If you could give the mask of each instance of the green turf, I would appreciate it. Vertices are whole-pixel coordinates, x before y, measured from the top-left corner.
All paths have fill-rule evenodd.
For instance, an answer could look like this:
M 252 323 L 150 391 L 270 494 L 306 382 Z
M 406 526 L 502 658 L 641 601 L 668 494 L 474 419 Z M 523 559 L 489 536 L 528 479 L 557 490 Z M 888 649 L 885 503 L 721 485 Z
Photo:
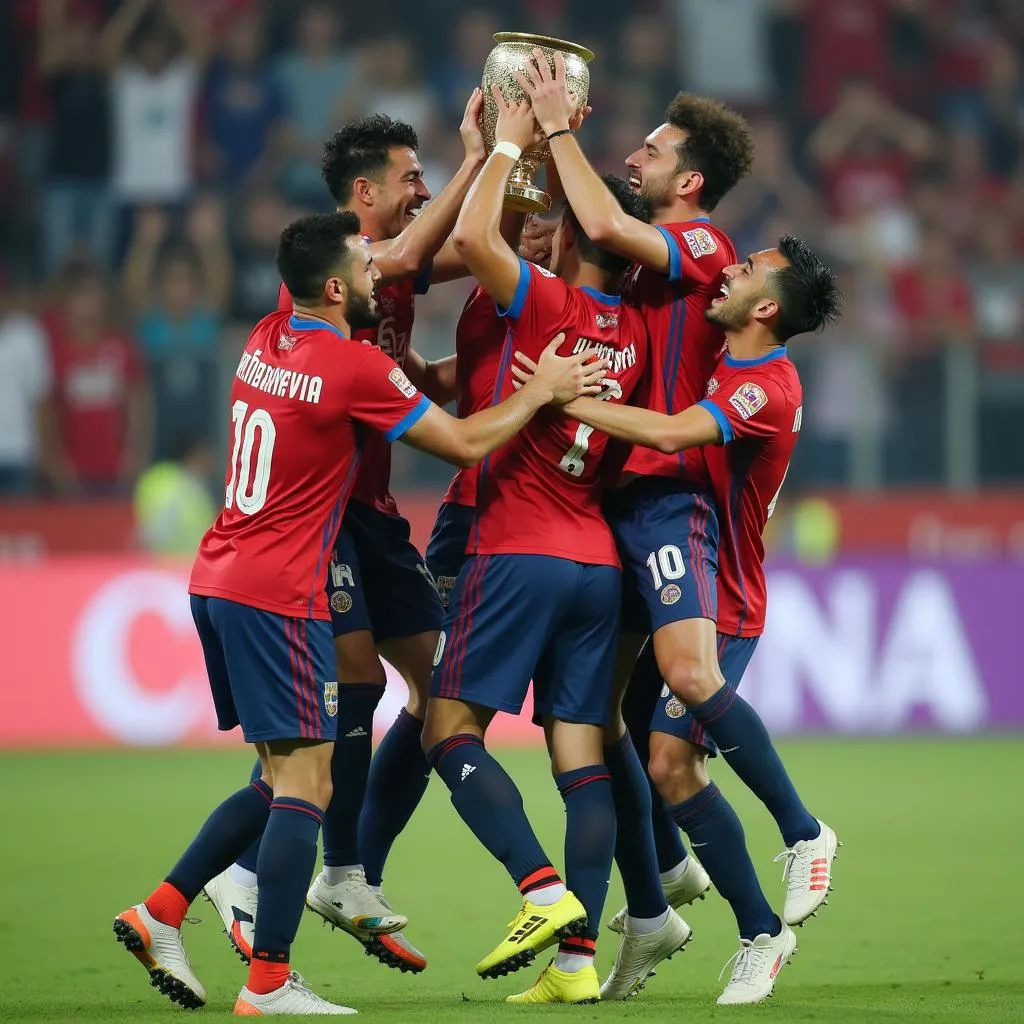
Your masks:
M 1024 780 L 1024 742 L 1006 739 L 996 741 L 806 742 L 784 744 L 783 753 L 810 806 L 832 823 L 843 840 L 830 907 L 798 933 L 800 953 L 780 977 L 775 998 L 763 1008 L 717 1009 L 718 971 L 735 949 L 734 925 L 727 907 L 714 895 L 686 913 L 697 937 L 633 1003 L 577 1008 L 506 1007 L 500 1000 L 534 980 L 536 967 L 500 981 L 481 982 L 472 965 L 500 938 L 517 905 L 510 881 L 460 823 L 437 779 L 393 857 L 386 886 L 393 903 L 411 919 L 408 934 L 428 955 L 431 965 L 420 977 L 401 975 L 365 957 L 356 942 L 305 914 L 293 962 L 321 994 L 355 1004 L 368 1020 L 476 1022 L 550 1013 L 575 1019 L 829 1021 L 1007 1021 L 1024 1019 L 1024 974 L 1019 927 L 1024 894 L 1020 870 L 1024 831 L 1020 788 Z M 246 778 L 251 759 L 243 751 L 2 755 L 5 823 L 0 844 L 0 1020 L 170 1021 L 184 1012 L 166 1003 L 111 935 L 112 915 L 148 894 L 216 801 Z M 192 910 L 204 923 L 185 931 L 190 957 L 210 993 L 205 1018 L 225 1015 L 245 977 L 210 907 L 199 900 Z M 519 752 L 501 756 L 524 790 L 533 821 L 558 862 L 564 816 L 541 753 Z M 723 768 L 716 772 L 746 824 L 751 851 L 771 900 L 781 902 L 780 868 L 770 861 L 781 845 L 768 816 Z M 605 933 L 598 956 L 602 974 L 614 958 L 615 937 Z M 621 889 L 613 881 L 606 918 L 620 905 Z

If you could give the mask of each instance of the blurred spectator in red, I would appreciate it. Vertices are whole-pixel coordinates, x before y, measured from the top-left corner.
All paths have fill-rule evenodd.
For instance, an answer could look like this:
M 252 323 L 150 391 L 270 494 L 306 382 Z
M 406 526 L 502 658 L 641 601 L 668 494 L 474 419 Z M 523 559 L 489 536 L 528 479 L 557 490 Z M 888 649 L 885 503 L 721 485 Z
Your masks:
M 27 493 L 32 487 L 40 453 L 39 430 L 43 407 L 52 388 L 52 374 L 47 337 L 42 324 L 27 311 L 27 303 L 21 302 L 11 287 L 5 272 L 0 267 L 0 495 L 7 496 Z
M 841 219 L 851 216 L 866 207 L 899 201 L 906 195 L 910 179 L 917 166 L 934 152 L 934 134 L 928 125 L 894 105 L 869 83 L 858 79 L 845 83 L 835 108 L 818 125 L 808 142 L 808 152 L 819 173 L 823 187 L 834 215 Z
M 277 78 L 263 60 L 263 23 L 254 12 L 237 16 L 226 29 L 221 54 L 211 66 L 205 85 L 201 104 L 204 133 L 202 156 L 204 178 L 232 187 L 247 181 L 270 181 L 277 172 L 283 144 L 284 122 L 284 100 Z
M 232 272 L 224 207 L 218 200 L 208 197 L 196 201 L 187 215 L 184 241 L 168 241 L 167 220 L 159 210 L 151 209 L 139 214 L 137 229 L 124 264 L 123 290 L 129 313 L 134 317 L 140 346 L 145 359 L 154 397 L 154 458 L 167 458 L 184 425 L 197 435 L 212 442 L 219 422 L 217 365 L 223 318 L 231 296 Z
M 293 212 L 275 192 L 259 189 L 248 194 L 240 207 L 234 295 L 232 311 L 234 317 L 250 327 L 276 308 L 280 283 L 280 275 L 275 261 L 280 234 L 293 217 Z
M 107 282 L 99 272 L 85 264 L 69 266 L 55 294 L 60 304 L 47 317 L 52 353 L 54 386 L 44 422 L 43 467 L 52 487 L 59 492 L 104 495 L 126 490 L 146 463 L 149 453 L 150 403 L 141 361 L 132 340 L 113 326 L 110 316 L 111 293 Z
M 294 49 L 280 57 L 276 70 L 283 96 L 289 129 L 288 148 L 290 159 L 284 179 L 289 194 L 296 202 L 329 207 L 330 199 L 319 175 L 324 140 L 338 128 L 343 118 L 341 104 L 352 81 L 351 57 L 342 49 L 342 23 L 339 7 L 321 0 L 303 4 L 297 11 Z
M 49 131 L 49 154 L 42 209 L 45 272 L 51 274 L 75 257 L 108 268 L 113 254 L 114 233 L 113 212 L 108 183 L 111 160 L 111 118 L 108 80 L 99 30 L 94 18 L 61 0 L 44 0 L 42 7 L 39 68 L 46 81 L 51 112 Z
M 199 76 L 206 57 L 209 39 L 183 6 L 173 0 L 125 0 L 107 27 L 104 38 L 108 61 L 117 66 L 111 87 L 114 116 L 114 189 L 117 200 L 126 207 L 155 203 L 174 205 L 185 202 L 193 183 L 193 129 Z

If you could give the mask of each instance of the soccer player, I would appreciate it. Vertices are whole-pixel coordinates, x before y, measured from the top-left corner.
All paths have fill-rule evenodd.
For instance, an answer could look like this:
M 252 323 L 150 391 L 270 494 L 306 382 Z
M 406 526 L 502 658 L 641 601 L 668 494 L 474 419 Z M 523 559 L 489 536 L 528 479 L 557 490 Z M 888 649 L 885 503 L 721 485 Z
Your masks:
M 539 950 L 563 939 L 557 958 L 529 991 L 509 998 L 515 1002 L 589 1002 L 600 996 L 592 956 L 615 844 L 615 817 L 607 770 L 601 761 L 602 733 L 611 694 L 611 657 L 618 626 L 620 572 L 613 537 L 600 512 L 600 463 L 607 438 L 585 426 L 554 416 L 542 419 L 522 439 L 494 454 L 481 469 L 468 556 L 456 583 L 438 647 L 423 741 L 432 765 L 451 791 L 453 805 L 480 840 L 506 867 L 524 899 L 507 938 L 476 965 L 482 977 L 500 976 L 528 964 Z M 594 247 L 568 209 L 555 232 L 550 272 L 524 262 L 501 238 L 498 228 L 505 184 L 521 150 L 535 143 L 535 123 L 527 103 L 509 105 L 496 93 L 499 109 L 494 150 L 461 211 L 453 238 L 469 267 L 509 323 L 495 398 L 513 389 L 508 370 L 513 347 L 538 350 L 551 331 L 559 331 L 566 351 L 598 351 L 612 360 L 603 400 L 624 401 L 638 382 L 646 360 L 646 333 L 639 312 L 623 305 L 615 290 L 626 262 Z M 519 713 L 532 676 L 535 702 L 551 747 L 553 772 L 566 806 L 566 882 L 558 876 L 526 818 L 518 789 L 483 745 L 486 730 L 496 711 Z M 622 180 L 609 180 L 617 198 L 633 215 L 644 216 L 644 203 Z
M 722 329 L 702 315 L 721 290 L 724 269 L 737 261 L 732 242 L 709 219 L 719 202 L 752 167 L 753 143 L 749 126 L 738 114 L 713 99 L 681 92 L 668 106 L 665 119 L 626 160 L 630 182 L 653 206 L 653 225 L 628 217 L 608 192 L 567 128 L 578 101 L 567 90 L 563 59 L 556 54 L 553 72 L 539 49 L 519 78 L 550 144 L 563 189 L 585 232 L 598 244 L 635 262 L 626 295 L 643 313 L 651 339 L 651 365 L 644 405 L 661 413 L 674 413 L 699 401 L 725 344 Z M 608 492 L 605 507 L 623 562 L 622 636 L 617 664 L 616 701 L 620 701 L 645 637 L 654 633 L 657 662 L 666 678 L 692 671 L 718 679 L 714 645 L 706 642 L 707 629 L 714 631 L 715 565 L 718 531 L 714 509 L 707 497 L 686 478 L 682 457 L 637 447 L 627 457 L 617 489 Z M 666 814 L 659 794 L 651 792 L 643 766 L 649 759 L 646 743 L 649 705 L 642 729 L 628 728 L 619 714 L 607 729 L 605 758 L 615 785 L 619 835 L 636 838 L 618 843 L 615 855 L 627 896 L 626 944 L 620 951 L 620 965 L 643 976 L 678 947 L 682 921 L 669 913 L 652 879 L 657 878 L 659 861 L 678 866 L 661 879 L 669 905 L 674 909 L 701 897 L 711 884 L 707 873 L 695 858 L 687 858 L 675 824 Z M 655 849 L 644 840 L 653 807 Z M 804 823 L 807 839 L 817 831 L 811 818 Z M 636 701 L 627 691 L 625 709 Z
M 621 439 L 669 454 L 687 451 L 687 471 L 692 479 L 703 482 L 718 511 L 724 541 L 720 549 L 718 634 L 710 624 L 703 639 L 716 652 L 724 678 L 711 679 L 695 672 L 666 676 L 667 688 L 652 719 L 650 771 L 676 822 L 688 833 L 714 883 L 736 915 L 741 941 L 731 976 L 719 1004 L 757 1003 L 772 994 L 776 975 L 797 947 L 791 925 L 800 923 L 818 908 L 827 894 L 837 841 L 834 831 L 816 819 L 820 834 L 811 840 L 787 841 L 786 859 L 789 885 L 781 921 L 765 899 L 747 852 L 741 823 L 706 773 L 706 758 L 717 749 L 776 817 L 784 834 L 802 826 L 803 808 L 758 716 L 735 692 L 763 629 L 766 600 L 762 532 L 778 497 L 802 422 L 802 391 L 797 372 L 787 356 L 786 343 L 792 336 L 820 330 L 839 315 L 840 297 L 832 271 L 799 239 L 786 235 L 775 249 L 754 253 L 745 263 L 727 267 L 722 292 L 704 316 L 725 330 L 728 349 L 709 381 L 702 401 L 674 415 L 638 409 L 607 409 L 604 403 L 582 400 L 566 406 L 565 413 Z M 605 986 L 615 997 L 635 990 L 643 973 L 621 956 Z M 651 570 L 672 579 L 671 563 L 659 561 Z M 687 587 L 685 577 L 664 586 Z M 793 805 L 802 810 L 798 817 L 790 817 Z M 655 665 L 654 686 L 661 686 Z
M 309 908 L 356 938 L 380 961 L 403 970 L 423 971 L 427 960 L 400 932 L 408 920 L 394 912 L 380 890 L 385 857 L 423 795 L 430 774 L 420 744 L 420 732 L 442 610 L 435 586 L 389 491 L 391 449 L 379 432 L 363 434 L 363 459 L 331 559 L 327 589 L 343 696 L 339 711 L 339 737 L 334 756 L 335 794 L 324 821 L 324 867 L 309 891 Z M 381 275 L 379 325 L 356 333 L 355 338 L 378 347 L 409 372 L 411 380 L 442 405 L 450 398 L 443 378 L 447 363 L 428 364 L 410 348 L 415 297 L 432 283 L 465 275 L 464 263 L 447 240 L 469 185 L 482 165 L 485 149 L 478 125 L 483 96 L 477 89 L 469 100 L 461 127 L 466 159 L 450 183 L 431 202 L 416 152 L 419 142 L 412 127 L 379 114 L 347 124 L 326 143 L 323 161 L 324 180 L 339 209 L 355 212 Z M 256 894 L 254 875 L 258 842 L 229 870 L 204 889 L 220 914 L 229 938 L 243 960 L 249 958 Z M 378 646 L 409 684 L 409 701 L 371 759 L 373 717 L 387 683 Z M 291 297 L 283 284 L 278 308 L 289 308 Z
M 509 400 L 461 421 L 432 405 L 384 352 L 349 340 L 353 329 L 371 326 L 379 315 L 373 292 L 379 276 L 354 214 L 304 217 L 282 232 L 278 268 L 294 299 L 293 310 L 272 313 L 253 329 L 232 382 L 231 413 L 234 440 L 226 475 L 224 508 L 200 545 L 190 581 L 192 611 L 203 648 L 220 729 L 241 725 L 245 739 L 257 746 L 262 776 L 217 807 L 172 871 L 147 899 L 117 916 L 113 932 L 147 969 L 154 987 L 187 1008 L 205 1004 L 205 992 L 185 956 L 179 927 L 205 880 L 224 870 L 262 830 L 257 870 L 259 897 L 249 978 L 236 1003 L 236 1014 L 339 1014 L 353 1011 L 318 998 L 290 971 L 289 957 L 315 859 L 318 833 L 331 793 L 331 760 L 339 706 L 325 586 L 330 547 L 350 493 L 360 457 L 358 431 L 365 427 L 378 430 L 391 442 L 400 439 L 461 465 L 472 464 L 513 436 L 548 401 L 569 401 L 599 375 L 582 354 L 561 360 L 550 345 L 544 382 L 524 401 Z

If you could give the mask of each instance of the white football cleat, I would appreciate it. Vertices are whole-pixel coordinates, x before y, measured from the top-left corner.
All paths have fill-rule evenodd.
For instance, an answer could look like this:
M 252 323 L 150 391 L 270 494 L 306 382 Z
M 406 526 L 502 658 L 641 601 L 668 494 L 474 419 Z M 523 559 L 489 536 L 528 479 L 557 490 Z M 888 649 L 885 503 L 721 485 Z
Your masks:
M 353 1008 L 329 1002 L 311 991 L 298 973 L 293 971 L 283 986 L 269 993 L 259 994 L 251 992 L 247 987 L 243 987 L 234 1006 L 234 1015 L 350 1015 L 358 1013 Z
M 258 898 L 258 888 L 241 885 L 232 877 L 230 867 L 207 883 L 203 889 L 203 894 L 217 911 L 222 921 L 227 938 L 243 962 L 250 963 L 254 935 L 254 927 Z
M 774 858 L 775 861 L 784 860 L 783 880 L 787 885 L 786 897 L 781 917 L 785 923 L 791 926 L 801 925 L 825 904 L 831 887 L 831 867 L 840 844 L 834 831 L 819 820 L 820 834 L 815 839 L 798 841 L 792 848 L 788 848 Z
M 693 855 L 686 857 L 683 873 L 676 879 L 663 885 L 664 895 L 670 908 L 676 909 L 694 902 L 699 899 L 704 899 L 711 886 L 711 880 L 704 868 Z M 607 929 L 620 934 L 625 934 L 625 922 L 628 915 L 628 907 L 624 907 L 608 922 Z
M 319 873 L 307 893 L 305 904 L 307 908 L 317 914 L 334 927 L 339 927 L 364 943 L 368 936 L 387 934 L 404 928 L 408 922 L 406 916 L 395 914 L 383 896 L 368 886 L 363 869 L 354 869 L 348 872 L 346 880 L 336 885 L 328 885 L 323 872 Z
M 610 974 L 601 987 L 601 1000 L 624 1000 L 639 992 L 657 965 L 683 949 L 692 937 L 692 928 L 670 907 L 666 922 L 657 931 L 647 934 L 634 934 L 629 930 L 628 921 L 621 940 L 615 963 Z
M 726 964 L 722 972 L 733 961 L 733 968 L 730 980 L 716 1002 L 720 1005 L 758 1004 L 772 995 L 776 978 L 779 972 L 789 961 L 796 951 L 796 935 L 784 922 L 780 934 L 776 936 L 761 934 L 750 940 L 741 939 L 741 948 Z
M 206 1003 L 206 991 L 194 973 L 183 948 L 180 929 L 159 922 L 149 912 L 143 902 L 119 914 L 113 921 L 113 930 L 118 942 L 134 955 L 149 973 L 151 984 L 173 1002 L 191 1010 L 201 1007 Z

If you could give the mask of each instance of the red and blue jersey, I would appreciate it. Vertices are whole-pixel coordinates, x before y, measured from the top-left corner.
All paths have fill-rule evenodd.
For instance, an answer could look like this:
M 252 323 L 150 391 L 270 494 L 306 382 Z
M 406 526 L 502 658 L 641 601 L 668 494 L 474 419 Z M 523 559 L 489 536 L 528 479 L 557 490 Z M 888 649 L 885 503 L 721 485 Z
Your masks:
M 759 636 L 764 630 L 766 607 L 763 530 L 773 511 L 790 462 L 802 423 L 802 388 L 796 369 L 783 346 L 768 355 L 756 360 L 737 360 L 726 354 L 706 384 L 706 396 L 699 404 L 711 412 L 722 431 L 723 444 L 686 452 L 687 469 L 695 478 L 702 475 L 714 498 L 719 521 L 718 632 L 735 636 Z
M 414 318 L 415 295 L 426 293 L 429 287 L 429 269 L 417 278 L 406 278 L 380 287 L 375 295 L 383 317 L 377 326 L 353 332 L 353 340 L 377 347 L 403 368 L 409 350 Z M 367 430 L 363 439 L 363 457 L 353 490 L 352 498 L 388 514 L 398 514 L 397 504 L 390 492 L 391 452 L 390 445 L 376 432 Z M 279 291 L 278 310 L 292 309 L 292 298 L 283 282 Z
M 547 554 L 587 564 L 620 565 L 614 540 L 600 509 L 601 481 L 600 463 L 608 437 L 552 408 L 544 408 L 518 435 L 486 459 L 478 480 L 476 514 L 468 548 L 469 554 Z M 630 397 L 647 365 L 647 332 L 640 313 L 616 297 L 588 288 L 575 288 L 541 268 L 520 260 L 520 276 L 513 300 L 507 310 L 499 310 L 510 324 L 498 371 L 494 401 L 503 400 L 514 391 L 511 364 L 516 349 L 536 360 L 558 332 L 566 333 L 558 354 L 567 355 L 588 350 L 611 361 L 604 398 L 622 403 Z
M 200 544 L 188 588 L 191 594 L 223 598 L 281 615 L 329 620 L 325 583 L 332 547 L 360 465 L 360 438 L 370 429 L 387 445 L 402 436 L 431 406 L 391 358 L 373 347 L 348 339 L 324 320 L 280 311 L 269 314 L 253 329 L 236 370 L 230 396 L 232 444 L 225 480 L 225 505 Z
M 477 286 L 467 300 L 457 325 L 455 339 L 457 399 L 457 417 L 465 418 L 488 407 L 492 403 L 501 356 L 509 324 L 506 318 L 500 316 L 493 301 L 481 287 Z M 443 503 L 464 505 L 472 507 L 476 504 L 477 481 L 480 468 L 479 464 L 473 467 L 461 469 L 455 475 L 443 499 Z
M 736 252 L 729 238 L 703 216 L 684 223 L 657 225 L 669 248 L 670 266 L 668 275 L 638 264 L 628 273 L 623 297 L 642 312 L 650 340 L 650 365 L 646 381 L 635 402 L 656 411 L 672 415 L 698 402 L 725 348 L 722 329 L 706 320 L 704 313 L 721 290 L 724 268 L 736 262 Z M 644 476 L 680 477 L 685 475 L 684 458 L 679 454 L 666 454 L 637 445 L 626 460 L 622 473 Z

